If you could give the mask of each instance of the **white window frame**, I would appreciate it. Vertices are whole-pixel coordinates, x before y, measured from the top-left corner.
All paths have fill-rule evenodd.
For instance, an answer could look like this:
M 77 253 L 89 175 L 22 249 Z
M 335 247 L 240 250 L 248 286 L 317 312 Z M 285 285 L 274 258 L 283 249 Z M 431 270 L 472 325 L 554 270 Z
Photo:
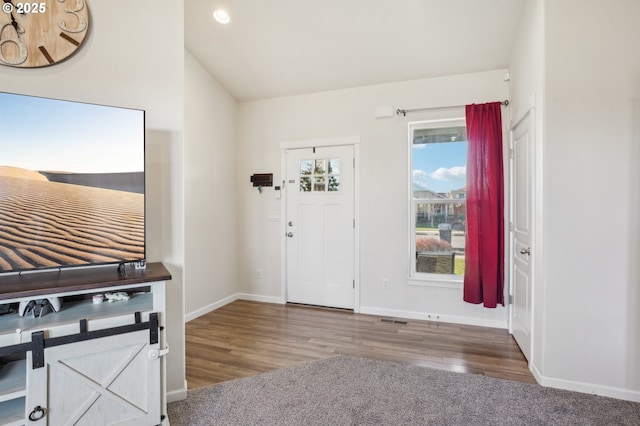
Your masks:
M 430 120 L 417 121 L 408 123 L 408 131 L 407 146 L 409 163 L 408 178 L 409 234 L 409 241 L 408 254 L 410 267 L 408 281 L 409 285 L 462 288 L 464 276 L 449 274 L 439 274 L 433 273 L 417 272 L 416 263 L 416 209 L 417 205 L 427 200 L 419 199 L 415 199 L 413 195 L 413 136 L 414 130 L 432 128 L 443 128 L 461 126 L 466 126 L 466 121 L 465 117 L 457 116 L 455 117 Z M 442 200 L 438 200 L 438 204 L 459 204 L 461 200 L 451 199 L 446 199 Z

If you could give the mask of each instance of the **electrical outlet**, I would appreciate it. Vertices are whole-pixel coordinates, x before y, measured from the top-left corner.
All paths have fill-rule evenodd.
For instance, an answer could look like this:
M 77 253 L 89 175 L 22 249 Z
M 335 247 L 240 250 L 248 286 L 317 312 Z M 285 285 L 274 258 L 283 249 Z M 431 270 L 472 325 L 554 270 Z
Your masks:
M 257 269 L 256 274 L 256 278 L 258 279 L 262 279 L 262 271 L 261 269 Z
M 384 278 L 383 281 L 383 288 L 388 288 L 389 286 L 389 279 Z

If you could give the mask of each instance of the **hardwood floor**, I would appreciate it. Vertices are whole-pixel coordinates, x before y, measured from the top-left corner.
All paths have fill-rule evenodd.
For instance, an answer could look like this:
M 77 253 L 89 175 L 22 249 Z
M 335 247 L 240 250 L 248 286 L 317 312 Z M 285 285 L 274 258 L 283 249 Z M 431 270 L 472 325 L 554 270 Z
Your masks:
M 507 330 L 414 320 L 388 318 L 354 313 L 349 311 L 294 305 L 280 305 L 238 300 L 186 324 L 186 376 L 190 389 L 248 376 L 305 362 L 345 354 L 383 360 L 388 360 L 452 371 L 481 374 L 487 376 L 536 383 L 527 366 L 527 362 Z

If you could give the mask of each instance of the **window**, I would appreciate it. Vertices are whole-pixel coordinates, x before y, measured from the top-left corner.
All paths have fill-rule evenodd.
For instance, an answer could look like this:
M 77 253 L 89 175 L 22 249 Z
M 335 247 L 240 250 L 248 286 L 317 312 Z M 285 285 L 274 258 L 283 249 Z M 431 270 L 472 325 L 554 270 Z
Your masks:
M 300 161 L 300 174 L 299 179 L 301 192 L 336 192 L 340 190 L 340 159 L 313 159 L 311 160 L 304 160 Z
M 411 167 L 411 210 L 410 230 L 412 277 L 433 277 L 437 274 L 442 277 L 461 281 L 464 275 L 466 226 L 466 172 L 467 150 L 465 119 L 456 119 L 410 123 L 409 128 L 409 136 Z

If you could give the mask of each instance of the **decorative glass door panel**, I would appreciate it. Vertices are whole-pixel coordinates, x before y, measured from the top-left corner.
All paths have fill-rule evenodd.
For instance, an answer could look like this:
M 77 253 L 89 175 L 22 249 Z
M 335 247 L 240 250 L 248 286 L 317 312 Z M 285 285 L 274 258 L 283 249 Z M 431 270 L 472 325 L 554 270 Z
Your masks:
M 299 182 L 300 192 L 336 192 L 340 191 L 340 159 L 308 159 L 300 160 L 299 175 Z

